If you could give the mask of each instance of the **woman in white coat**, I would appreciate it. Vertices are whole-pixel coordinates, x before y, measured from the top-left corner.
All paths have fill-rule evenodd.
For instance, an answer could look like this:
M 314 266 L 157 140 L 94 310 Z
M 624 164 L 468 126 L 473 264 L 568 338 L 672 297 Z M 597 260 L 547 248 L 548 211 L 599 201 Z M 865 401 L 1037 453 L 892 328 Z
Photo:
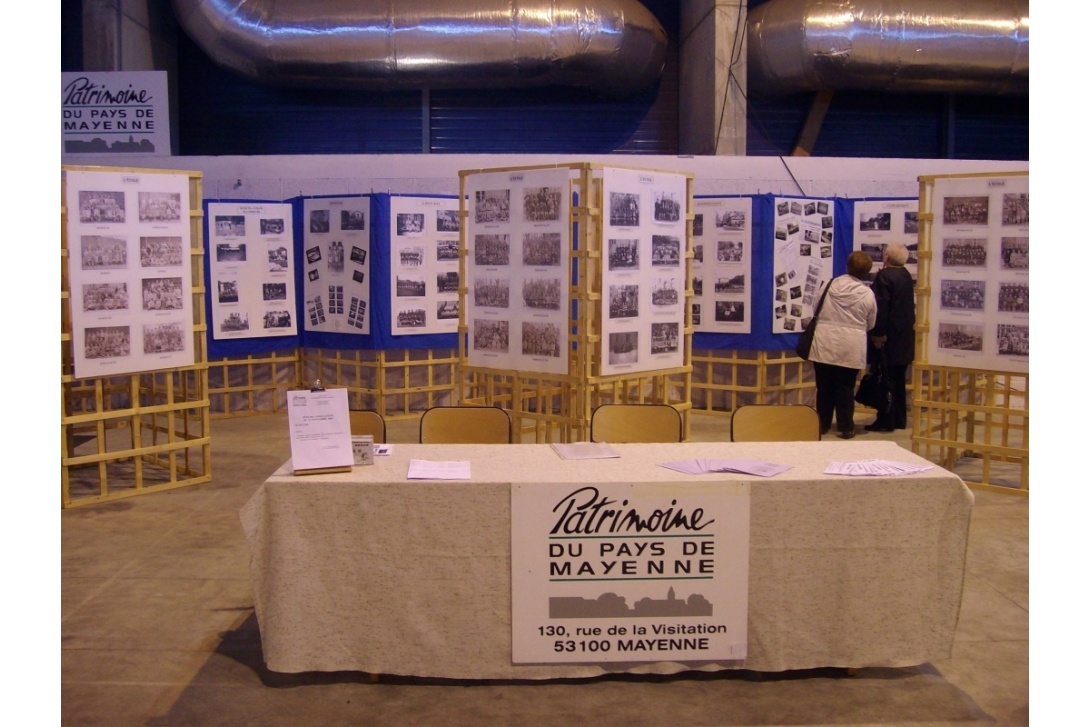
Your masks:
M 838 436 L 846 440 L 854 437 L 854 398 L 856 382 L 859 371 L 866 368 L 867 333 L 876 324 L 877 308 L 875 298 L 870 288 L 863 282 L 873 265 L 869 254 L 856 250 L 848 258 L 847 273 L 832 280 L 818 317 L 809 359 L 814 365 L 817 394 L 817 407 L 822 435 L 830 430 L 835 410 Z

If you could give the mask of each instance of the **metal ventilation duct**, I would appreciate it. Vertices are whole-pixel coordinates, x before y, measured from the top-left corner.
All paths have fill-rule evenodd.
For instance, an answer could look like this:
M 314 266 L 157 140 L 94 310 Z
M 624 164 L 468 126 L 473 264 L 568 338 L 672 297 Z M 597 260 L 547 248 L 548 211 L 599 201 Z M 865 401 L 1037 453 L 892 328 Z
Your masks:
M 557 85 L 582 87 L 621 96 L 646 88 L 657 80 L 664 65 L 667 39 L 664 29 L 642 4 L 633 0 L 591 0 L 584 2 L 557 0 L 389 0 L 382 3 L 359 0 L 172 0 L 181 28 L 216 62 L 263 83 L 291 86 L 363 89 L 518 87 Z
M 1029 0 L 845 0 L 771 0 L 748 12 L 749 90 L 770 95 L 819 90 L 871 90 L 889 92 L 975 93 L 992 95 L 1029 93 Z

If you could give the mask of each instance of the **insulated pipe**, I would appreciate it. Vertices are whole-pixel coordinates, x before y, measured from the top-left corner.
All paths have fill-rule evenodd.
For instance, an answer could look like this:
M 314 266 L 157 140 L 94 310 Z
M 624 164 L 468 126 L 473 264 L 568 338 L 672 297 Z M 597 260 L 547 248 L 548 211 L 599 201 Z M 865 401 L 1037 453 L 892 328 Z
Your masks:
M 1025 0 L 771 0 L 752 9 L 748 15 L 749 90 L 770 95 L 823 90 L 873 90 L 883 92 L 961 93 L 996 95 L 1029 93 L 1029 2 Z
M 652 13 L 636 0 L 476 0 L 387 0 L 381 3 L 358 0 L 172 0 L 181 27 L 215 62 L 260 82 L 289 86 L 359 89 L 527 87 L 553 85 L 583 87 L 611 95 L 626 95 L 647 88 L 659 78 L 665 62 L 667 35 Z

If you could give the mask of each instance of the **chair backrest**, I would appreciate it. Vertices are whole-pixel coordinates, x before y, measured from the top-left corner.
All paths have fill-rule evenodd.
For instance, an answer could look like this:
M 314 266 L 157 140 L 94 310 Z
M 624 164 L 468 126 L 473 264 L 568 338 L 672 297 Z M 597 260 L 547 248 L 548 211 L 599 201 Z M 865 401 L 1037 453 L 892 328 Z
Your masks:
M 420 443 L 510 443 L 512 439 L 512 426 L 509 414 L 503 409 L 485 406 L 441 406 L 428 409 L 422 415 L 420 421 Z
M 674 407 L 664 404 L 604 404 L 595 409 L 591 418 L 591 442 L 625 443 L 658 442 L 682 442 L 682 422 L 680 414 Z
M 373 410 L 349 410 L 349 417 L 351 435 L 373 435 L 375 443 L 386 443 L 386 429 L 384 420 L 379 413 Z
M 730 434 L 731 442 L 820 441 L 820 427 L 818 414 L 813 407 L 799 404 L 787 405 L 745 405 L 735 409 L 731 416 Z

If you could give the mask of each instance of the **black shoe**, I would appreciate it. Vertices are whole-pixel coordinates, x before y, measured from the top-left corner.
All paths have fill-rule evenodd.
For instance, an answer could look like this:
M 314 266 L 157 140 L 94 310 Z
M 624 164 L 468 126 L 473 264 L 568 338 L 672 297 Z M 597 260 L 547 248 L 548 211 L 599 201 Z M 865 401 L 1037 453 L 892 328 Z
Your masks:
M 882 424 L 876 422 L 863 427 L 866 431 L 873 432 L 890 432 L 895 431 L 893 427 Z
M 821 427 L 820 431 L 820 435 L 823 436 L 829 433 L 830 429 L 830 426 L 824 426 L 826 427 Z
M 842 431 L 837 434 L 839 438 L 847 440 L 848 439 L 854 438 L 855 434 L 854 430 L 848 430 L 846 431 Z

